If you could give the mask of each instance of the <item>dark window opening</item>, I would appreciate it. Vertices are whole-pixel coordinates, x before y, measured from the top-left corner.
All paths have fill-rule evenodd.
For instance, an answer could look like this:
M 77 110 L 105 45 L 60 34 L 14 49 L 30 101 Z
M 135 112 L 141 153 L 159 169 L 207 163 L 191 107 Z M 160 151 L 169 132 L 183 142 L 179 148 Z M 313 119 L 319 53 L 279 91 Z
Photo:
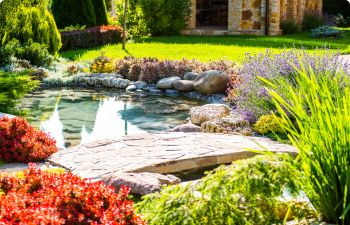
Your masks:
M 197 28 L 200 27 L 209 27 L 227 29 L 228 23 L 228 0 L 197 0 L 196 20 L 196 24 Z

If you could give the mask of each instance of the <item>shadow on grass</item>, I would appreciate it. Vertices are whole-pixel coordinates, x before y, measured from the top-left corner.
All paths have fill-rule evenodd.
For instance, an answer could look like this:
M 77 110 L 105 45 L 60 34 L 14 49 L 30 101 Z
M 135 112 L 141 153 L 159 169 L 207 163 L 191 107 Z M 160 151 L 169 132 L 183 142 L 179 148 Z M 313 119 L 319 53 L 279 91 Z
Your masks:
M 346 37 L 342 39 L 317 39 L 309 37 L 309 32 L 303 32 L 298 34 L 278 36 L 265 36 L 243 35 L 221 36 L 165 36 L 145 38 L 133 41 L 134 43 L 141 44 L 168 44 L 170 48 L 176 48 L 175 44 L 186 44 L 190 45 L 201 44 L 224 46 L 230 46 L 249 47 L 260 48 L 264 50 L 268 48 L 280 49 L 283 48 L 292 48 L 315 49 L 328 49 L 344 51 L 350 54 L 350 30 L 345 30 Z M 79 57 L 89 51 L 103 51 L 106 46 L 102 46 L 93 48 L 72 50 L 60 53 L 62 57 L 73 60 L 79 60 Z M 114 48 L 121 48 L 121 44 L 111 45 L 116 47 Z M 133 56 L 126 48 L 125 53 L 130 56 Z

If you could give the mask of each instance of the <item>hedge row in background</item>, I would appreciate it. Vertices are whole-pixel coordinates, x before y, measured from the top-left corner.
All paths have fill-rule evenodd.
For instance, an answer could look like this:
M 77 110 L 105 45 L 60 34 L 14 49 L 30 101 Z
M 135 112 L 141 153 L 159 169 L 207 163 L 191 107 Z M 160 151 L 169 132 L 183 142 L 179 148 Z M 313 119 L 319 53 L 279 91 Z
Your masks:
M 92 27 L 98 25 L 106 25 L 108 24 L 106 3 L 105 0 L 53 0 L 52 7 L 52 11 L 56 21 L 57 25 L 60 29 L 73 25 L 73 26 L 80 25 L 85 25 L 88 27 Z
M 62 50 L 65 50 L 77 48 L 87 48 L 105 44 L 112 43 L 116 43 L 122 41 L 122 31 L 121 27 L 117 26 L 100 26 L 82 30 L 70 31 L 61 33 L 62 41 L 63 47 L 62 45 Z

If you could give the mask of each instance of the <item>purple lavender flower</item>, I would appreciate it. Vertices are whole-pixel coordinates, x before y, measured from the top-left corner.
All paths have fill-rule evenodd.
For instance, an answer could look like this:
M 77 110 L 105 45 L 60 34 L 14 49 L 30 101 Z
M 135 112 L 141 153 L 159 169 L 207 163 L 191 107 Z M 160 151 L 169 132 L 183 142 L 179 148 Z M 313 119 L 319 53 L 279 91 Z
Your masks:
M 346 75 L 350 76 L 350 65 L 342 60 L 339 53 L 334 54 L 327 50 L 322 54 L 313 54 L 309 53 L 305 50 L 296 50 L 284 51 L 279 54 L 273 54 L 268 50 L 263 55 L 263 53 L 253 56 L 251 54 L 247 54 L 242 66 L 238 72 L 239 78 L 241 82 L 232 87 L 236 90 L 237 96 L 235 99 L 236 106 L 244 111 L 245 111 L 255 114 L 253 116 L 248 113 L 251 118 L 258 118 L 262 115 L 270 113 L 275 110 L 275 107 L 266 91 L 265 84 L 257 77 L 262 77 L 279 86 L 274 90 L 281 94 L 286 93 L 285 87 L 287 86 L 282 83 L 287 83 L 296 86 L 295 76 L 297 73 L 296 69 L 300 69 L 304 66 L 311 69 L 316 75 L 333 74 L 343 71 Z

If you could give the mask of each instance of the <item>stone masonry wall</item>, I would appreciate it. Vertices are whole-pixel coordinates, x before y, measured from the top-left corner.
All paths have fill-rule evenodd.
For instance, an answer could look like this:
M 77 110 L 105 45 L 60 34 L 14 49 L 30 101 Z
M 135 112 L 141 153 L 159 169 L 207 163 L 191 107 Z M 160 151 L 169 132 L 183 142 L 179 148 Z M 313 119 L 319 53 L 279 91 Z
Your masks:
M 228 26 L 226 32 L 221 32 L 218 34 L 256 34 L 261 35 L 265 34 L 266 18 L 266 0 L 228 0 Z M 270 35 L 277 35 L 281 34 L 280 26 L 280 22 L 286 20 L 293 20 L 299 24 L 301 24 L 306 13 L 311 13 L 315 12 L 322 13 L 322 0 L 269 0 L 269 12 L 268 27 Z M 204 34 L 197 29 L 196 28 L 196 0 L 191 0 L 192 4 L 191 8 L 192 14 L 188 21 L 187 31 L 194 31 L 192 32 L 182 32 L 185 34 Z M 215 34 L 215 31 L 208 34 Z
M 285 20 L 292 20 L 298 23 L 299 24 L 301 24 L 303 20 L 305 14 L 310 13 L 321 13 L 322 11 L 322 4 L 323 4 L 322 0 L 280 0 L 281 2 L 280 12 L 281 16 L 280 16 L 282 21 Z

